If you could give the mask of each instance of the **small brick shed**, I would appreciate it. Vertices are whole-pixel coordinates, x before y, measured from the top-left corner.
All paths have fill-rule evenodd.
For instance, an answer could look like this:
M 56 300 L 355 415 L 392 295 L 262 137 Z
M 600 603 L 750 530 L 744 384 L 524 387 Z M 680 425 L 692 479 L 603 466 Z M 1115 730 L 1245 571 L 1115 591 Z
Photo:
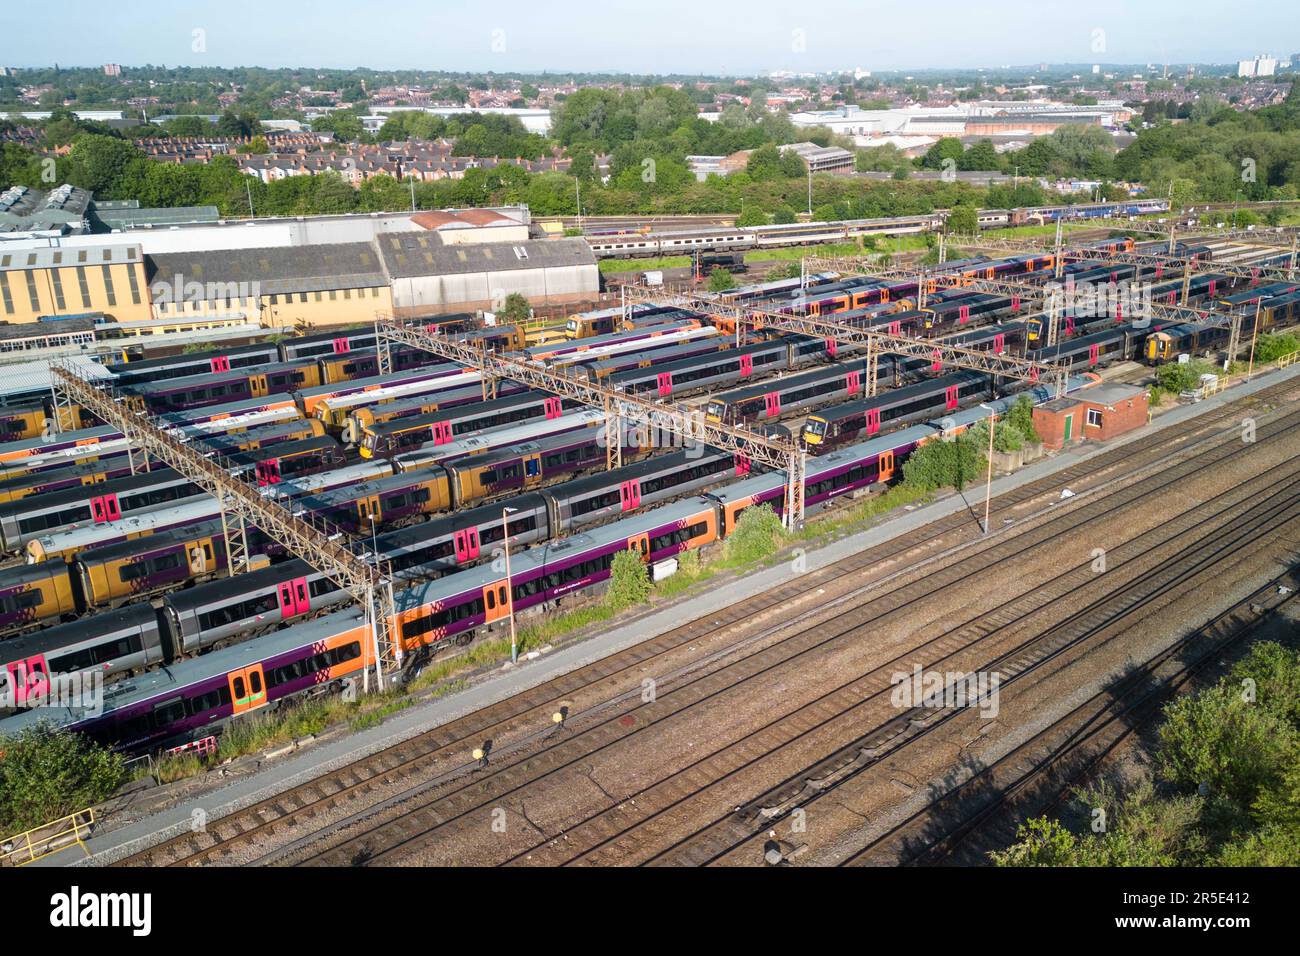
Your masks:
M 1056 449 L 1085 440 L 1107 441 L 1140 427 L 1149 421 L 1148 392 L 1140 386 L 1118 383 L 1106 383 L 1085 390 L 1077 394 L 1056 399 L 1034 408 L 1033 422 L 1046 447 Z

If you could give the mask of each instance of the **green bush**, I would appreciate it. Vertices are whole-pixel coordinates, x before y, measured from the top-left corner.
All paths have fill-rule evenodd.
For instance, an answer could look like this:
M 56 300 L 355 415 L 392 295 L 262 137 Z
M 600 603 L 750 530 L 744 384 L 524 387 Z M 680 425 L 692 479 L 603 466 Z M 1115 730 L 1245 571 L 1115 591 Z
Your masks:
M 982 457 L 980 447 L 968 431 L 950 441 L 944 440 L 930 441 L 913 451 L 903 466 L 904 482 L 911 487 L 923 492 L 951 486 L 961 491 L 968 482 L 978 476 Z M 984 441 L 987 445 L 987 431 L 984 431 Z
M 736 283 L 731 273 L 726 269 L 719 267 L 715 267 L 710 273 L 708 281 L 708 287 L 710 291 L 717 292 L 725 291 L 734 287 Z
M 11 737 L 0 737 L 0 836 L 5 836 L 41 825 L 104 800 L 126 779 L 123 759 L 80 734 L 58 731 L 42 723 Z
M 1186 363 L 1172 363 L 1161 366 L 1156 375 L 1158 387 L 1175 394 L 1199 388 L 1201 374 L 1220 374 L 1220 369 L 1202 360 L 1193 360 Z
M 1260 364 L 1267 364 L 1275 361 L 1281 357 L 1300 350 L 1300 337 L 1290 333 L 1269 333 L 1260 336 L 1256 344 L 1255 361 Z
M 619 610 L 642 603 L 647 599 L 651 586 L 647 568 L 637 551 L 626 550 L 615 555 L 611 570 L 610 585 L 605 597 L 606 605 L 612 609 Z
M 749 507 L 742 512 L 732 534 L 727 538 L 724 550 L 724 562 L 733 566 L 746 564 L 761 560 L 776 552 L 784 538 L 785 531 L 780 518 L 769 504 Z

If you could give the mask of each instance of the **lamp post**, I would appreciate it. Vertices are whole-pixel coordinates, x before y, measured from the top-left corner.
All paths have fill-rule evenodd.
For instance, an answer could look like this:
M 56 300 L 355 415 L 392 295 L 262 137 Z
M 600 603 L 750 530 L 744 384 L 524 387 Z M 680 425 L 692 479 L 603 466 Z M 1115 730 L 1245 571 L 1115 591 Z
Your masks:
M 987 535 L 990 529 L 991 483 L 993 467 L 994 433 L 997 421 L 996 411 L 991 410 L 991 415 L 989 421 L 989 437 L 988 460 L 986 483 L 986 496 L 983 533 Z
M 507 516 L 518 509 L 508 507 L 502 507 L 503 545 L 505 560 L 505 566 L 511 642 L 511 660 L 512 664 L 517 662 L 517 640 L 515 618 L 513 604 L 513 591 L 511 578 L 509 534 Z

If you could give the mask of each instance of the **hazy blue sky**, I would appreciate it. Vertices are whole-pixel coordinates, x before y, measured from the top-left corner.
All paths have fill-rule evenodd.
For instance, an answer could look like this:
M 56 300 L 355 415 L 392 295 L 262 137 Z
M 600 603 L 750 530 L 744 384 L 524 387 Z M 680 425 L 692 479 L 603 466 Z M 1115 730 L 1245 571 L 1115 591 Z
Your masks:
M 1300 51 L 1300 4 L 1293 0 L 1092 0 L 1086 3 L 1051 0 L 913 0 L 906 2 L 831 0 L 660 0 L 581 2 L 565 0 L 389 0 L 362 4 L 352 0 L 69 0 L 46 7 L 0 0 L 0 64 L 17 66 L 122 64 L 307 66 L 440 69 L 748 73 L 785 69 L 805 71 L 860 67 L 872 70 L 991 66 L 1046 62 L 1227 62 L 1264 52 L 1285 55 Z M 207 52 L 195 52 L 194 30 L 202 30 Z

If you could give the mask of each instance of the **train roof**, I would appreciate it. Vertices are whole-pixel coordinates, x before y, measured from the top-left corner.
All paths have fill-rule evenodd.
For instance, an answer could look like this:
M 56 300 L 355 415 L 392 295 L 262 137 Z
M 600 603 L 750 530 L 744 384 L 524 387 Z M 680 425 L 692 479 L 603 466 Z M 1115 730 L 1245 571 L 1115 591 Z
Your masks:
M 190 524 L 208 518 L 218 510 L 218 503 L 208 495 L 182 501 L 168 507 L 125 517 L 109 524 L 80 524 L 71 528 L 38 537 L 31 543 L 39 543 L 47 553 L 52 550 L 63 552 L 83 549 L 94 545 L 98 532 L 111 531 L 124 537 L 137 534 L 150 533 L 165 523 Z
M 542 454 L 555 449 L 588 442 L 594 437 L 604 436 L 603 430 L 599 430 L 594 425 L 585 428 L 571 429 L 560 433 L 542 436 L 534 440 L 504 446 L 470 457 L 446 463 L 446 468 L 483 468 L 535 454 Z
M 313 474 L 297 476 L 257 488 L 260 495 L 282 501 L 308 494 L 320 492 L 343 485 L 389 477 L 393 474 L 392 464 L 384 460 L 363 460 L 351 462 L 340 467 Z
M 271 592 L 280 582 L 292 577 L 303 577 L 322 574 L 304 560 L 295 558 L 268 567 L 218 579 L 195 587 L 178 589 L 170 592 L 164 598 L 165 603 L 183 612 L 220 600 L 224 600 L 242 594 L 258 594 Z
M 529 511 L 547 506 L 545 500 L 539 492 L 528 492 L 473 508 L 435 516 L 414 525 L 380 533 L 374 540 L 380 553 L 420 545 L 431 540 L 451 534 L 459 530 L 489 522 L 500 522 L 503 508 L 508 507 L 521 511 Z M 569 483 L 553 486 L 550 490 L 566 487 Z M 363 545 L 368 549 L 371 542 L 363 541 Z
M 328 449 L 343 450 L 337 439 L 329 434 L 300 439 L 294 439 L 250 450 L 235 450 L 226 452 L 224 456 L 231 466 L 245 466 L 252 465 L 271 459 L 281 459 Z
M 954 385 L 958 385 L 976 381 L 987 380 L 987 376 L 973 371 L 960 371 L 936 378 L 932 378 L 879 393 L 875 396 L 833 406 L 809 417 L 825 421 L 857 417 L 887 401 L 891 403 L 896 400 L 907 400 L 914 397 L 927 395 Z
M 524 349 L 521 354 L 531 360 L 548 357 L 559 354 L 569 355 L 607 346 L 642 341 L 649 337 L 644 329 L 631 329 L 578 339 L 568 339 L 548 345 L 532 346 Z M 677 323 L 666 324 L 657 330 L 660 338 L 676 332 L 695 331 L 698 327 L 698 322 L 684 319 Z
M 404 397 L 425 396 L 441 393 L 449 393 L 481 381 L 481 373 L 466 369 L 459 369 L 451 374 L 417 377 L 402 381 L 390 381 L 386 384 L 363 390 L 350 389 L 340 394 L 328 394 L 319 401 L 317 409 L 324 407 L 334 410 L 381 403 L 384 396 Z M 334 391 L 339 391 L 339 386 L 335 386 Z
M 464 367 L 452 362 L 435 362 L 430 364 L 393 372 L 387 375 L 378 375 L 298 389 L 295 394 L 301 398 L 311 398 L 322 395 L 332 395 L 343 389 L 355 390 L 363 390 L 420 381 L 467 371 Z
M 633 536 L 666 526 L 671 526 L 714 508 L 714 502 L 700 495 L 676 503 L 663 505 L 621 520 L 589 529 L 580 533 L 533 545 L 524 550 L 511 553 L 512 577 L 543 568 L 552 563 L 593 549 L 624 541 Z M 503 574 L 489 562 L 402 590 L 395 597 L 399 612 L 437 599 L 475 590 L 502 579 Z
M 223 420 L 251 412 L 259 411 L 272 406 L 295 406 L 291 394 L 281 392 L 225 403 L 210 405 L 194 409 L 170 411 L 150 416 L 162 428 L 183 428 L 194 425 L 198 421 Z
M 185 485 L 191 484 L 190 480 L 171 468 L 161 468 L 148 472 L 144 472 L 89 485 L 78 485 L 8 502 L 0 503 L 0 518 L 53 506 L 72 504 L 107 494 L 121 494 L 141 488 L 178 484 Z
M 502 446 L 529 441 L 553 431 L 558 422 L 580 428 L 604 422 L 604 411 L 585 409 L 567 414 L 555 419 L 537 419 L 517 425 L 501 428 L 480 430 L 440 445 L 429 442 L 417 449 L 394 456 L 393 461 L 400 463 L 412 462 L 415 456 L 433 456 L 439 460 L 474 454 Z
M 927 425 L 914 425 L 876 437 L 868 441 L 846 446 L 823 455 L 809 457 L 805 467 L 805 484 L 816 480 L 819 476 L 861 459 L 873 457 L 884 451 L 908 447 L 935 434 L 934 428 Z M 711 492 L 709 496 L 725 504 L 785 486 L 787 479 L 784 471 L 776 471 L 730 484 Z
M 608 471 L 581 477 L 546 488 L 543 493 L 549 497 L 566 498 L 584 495 L 612 486 L 616 488 L 619 482 L 657 474 L 668 469 L 721 457 L 732 459 L 732 454 L 708 445 L 700 445 L 701 452 L 693 455 L 690 449 L 682 449 L 664 454 L 657 455 Z
M 413 428 L 427 427 L 435 421 L 443 420 L 449 416 L 453 418 L 505 410 L 536 403 L 553 396 L 549 393 L 535 389 L 527 389 L 524 391 L 480 402 L 465 403 L 431 412 L 417 415 L 399 417 L 369 426 L 370 430 L 383 434 L 387 434 Z
M 180 691 L 187 687 L 316 643 L 349 628 L 364 626 L 364 615 L 359 609 L 349 608 L 284 628 L 261 637 L 115 683 L 104 689 L 102 707 L 104 713 L 114 712 L 138 703 Z M 7 734 L 20 732 L 43 721 L 58 727 L 72 726 L 87 718 L 98 717 L 98 709 L 92 705 L 77 704 L 70 706 L 43 706 L 22 711 L 0 722 L 0 730 Z
M 600 359 L 589 364 L 589 368 L 597 372 L 607 369 L 617 369 L 630 363 L 649 362 L 658 370 L 662 367 L 697 359 L 701 356 L 702 342 L 692 341 L 639 351 L 626 352 L 618 355 Z M 716 336 L 702 343 L 706 352 L 726 351 L 735 353 L 729 346 L 729 341 L 720 336 Z M 637 369 L 623 369 L 628 372 Z
M 24 564 L 10 565 L 0 569 L 0 590 L 6 589 L 29 583 L 46 580 L 52 573 L 52 567 L 44 563 L 34 564 Z M 60 570 L 53 570 L 53 573 L 60 573 Z M 10 639 L 4 638 L 5 644 Z M 54 569 L 58 568 L 57 564 Z
M 850 372 L 864 369 L 866 364 L 865 357 L 860 359 L 840 361 L 796 374 L 771 379 L 766 382 L 715 394 L 710 397 L 710 402 L 734 402 L 760 397 L 773 392 L 836 379 Z
M 120 431 L 110 426 L 98 426 L 92 428 L 61 432 L 54 440 L 59 443 L 98 441 L 122 437 Z M 0 443 L 0 452 L 9 453 L 48 446 L 52 442 L 42 437 L 37 437 L 11 442 Z
M 180 391 L 224 382 L 233 378 L 269 374 L 285 371 L 295 371 L 313 363 L 314 360 L 301 359 L 290 362 L 280 362 L 242 367 L 223 372 L 211 372 L 152 381 L 133 383 L 121 386 L 125 391 L 144 396 L 173 391 Z
M 275 343 L 265 342 L 226 346 L 219 349 L 191 352 L 156 358 L 106 364 L 106 370 L 119 375 L 200 362 L 209 361 L 213 358 L 240 356 L 259 353 L 279 354 Z
M 124 540 L 86 548 L 78 552 L 77 560 L 109 561 L 130 556 L 134 557 L 151 550 L 147 545 L 151 545 L 158 550 L 173 546 L 178 543 L 213 534 L 220 534 L 221 528 L 219 520 L 203 520 L 181 527 L 164 529 L 143 537 Z

